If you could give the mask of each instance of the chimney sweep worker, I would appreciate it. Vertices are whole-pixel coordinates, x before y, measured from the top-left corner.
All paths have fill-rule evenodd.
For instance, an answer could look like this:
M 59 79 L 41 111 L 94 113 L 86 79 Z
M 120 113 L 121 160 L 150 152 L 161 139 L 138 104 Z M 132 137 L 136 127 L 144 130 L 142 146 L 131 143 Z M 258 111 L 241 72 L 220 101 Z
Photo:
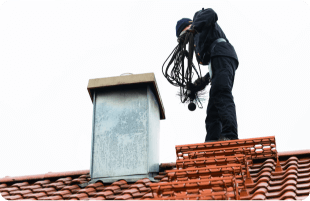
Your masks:
M 205 122 L 207 134 L 204 142 L 220 141 L 233 140 L 238 139 L 238 134 L 235 104 L 232 94 L 235 72 L 238 67 L 239 62 L 234 47 L 229 42 L 221 28 L 217 23 L 218 17 L 216 13 L 213 9 L 209 8 L 207 9 L 203 9 L 195 13 L 193 20 L 187 18 L 183 18 L 177 22 L 176 29 L 176 35 L 180 41 L 184 40 L 184 36 L 187 31 L 194 33 L 194 44 L 197 61 L 203 65 L 208 65 L 209 71 L 205 76 L 199 79 L 199 78 L 193 83 L 196 85 L 203 85 L 203 89 L 211 80 L 211 85 L 207 110 L 207 115 Z

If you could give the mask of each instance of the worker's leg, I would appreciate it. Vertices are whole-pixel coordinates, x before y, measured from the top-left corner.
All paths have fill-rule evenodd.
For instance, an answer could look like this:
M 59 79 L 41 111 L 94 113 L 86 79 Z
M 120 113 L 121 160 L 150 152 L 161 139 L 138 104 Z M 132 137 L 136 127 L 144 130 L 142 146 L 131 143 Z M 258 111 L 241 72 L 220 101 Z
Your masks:
M 212 88 L 211 86 L 209 98 L 209 102 L 207 108 L 207 116 L 205 121 L 207 134 L 205 140 L 205 142 L 216 140 L 218 140 L 220 135 L 222 131 L 222 124 L 219 117 L 217 108 L 215 106 L 214 99 L 211 95 Z
M 238 139 L 237 123 L 235 105 L 234 100 L 232 94 L 232 90 L 234 81 L 235 71 L 237 67 L 237 61 L 229 57 L 220 56 L 218 57 L 214 57 L 211 62 L 212 66 L 213 74 L 211 89 L 210 94 L 210 99 L 213 99 L 215 107 L 217 110 L 219 118 L 222 124 L 222 129 L 221 136 L 226 137 L 232 139 Z M 212 118 L 212 115 L 209 117 Z

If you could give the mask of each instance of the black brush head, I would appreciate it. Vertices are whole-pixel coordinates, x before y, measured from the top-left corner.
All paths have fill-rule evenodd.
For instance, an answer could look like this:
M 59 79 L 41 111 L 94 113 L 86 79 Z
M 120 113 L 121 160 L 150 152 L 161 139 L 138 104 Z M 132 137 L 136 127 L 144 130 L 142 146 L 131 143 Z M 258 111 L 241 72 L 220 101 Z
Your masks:
M 191 111 L 194 111 L 196 109 L 196 105 L 192 102 L 191 101 L 188 105 L 188 109 Z

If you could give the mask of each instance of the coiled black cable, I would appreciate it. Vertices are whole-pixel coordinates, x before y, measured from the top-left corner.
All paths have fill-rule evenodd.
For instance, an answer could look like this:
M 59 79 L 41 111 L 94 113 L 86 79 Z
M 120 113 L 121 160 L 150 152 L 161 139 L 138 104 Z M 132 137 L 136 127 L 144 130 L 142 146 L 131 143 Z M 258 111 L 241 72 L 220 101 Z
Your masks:
M 197 104 L 199 108 L 203 108 L 199 97 L 202 93 L 195 89 L 193 82 L 192 84 L 192 79 L 195 74 L 200 78 L 202 78 L 201 71 L 199 63 L 198 62 L 199 70 L 199 74 L 193 62 L 194 44 L 194 33 L 187 31 L 183 37 L 182 35 L 183 40 L 179 40 L 178 44 L 173 50 L 165 61 L 162 67 L 162 72 L 165 77 L 169 83 L 175 86 L 180 87 L 180 91 L 178 94 L 180 97 L 182 103 L 187 103 L 189 102 Z M 185 68 L 185 56 L 187 59 L 187 68 Z M 166 63 L 171 56 L 169 63 L 165 66 Z M 188 52 L 187 49 L 187 42 L 188 44 Z

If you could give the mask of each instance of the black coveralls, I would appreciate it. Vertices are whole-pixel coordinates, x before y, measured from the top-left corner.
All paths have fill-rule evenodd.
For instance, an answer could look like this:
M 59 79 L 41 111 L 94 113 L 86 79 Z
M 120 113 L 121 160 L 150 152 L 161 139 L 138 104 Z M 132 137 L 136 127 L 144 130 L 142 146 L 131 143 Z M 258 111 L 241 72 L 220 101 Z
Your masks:
M 233 46 L 229 42 L 221 28 L 217 23 L 218 18 L 213 9 L 209 8 L 210 9 L 203 9 L 195 13 L 192 26 L 199 34 L 196 34 L 194 39 L 196 56 L 199 63 L 200 62 L 204 65 L 208 65 L 211 60 L 212 73 L 211 86 L 207 111 L 207 116 L 205 121 L 207 133 L 205 141 L 217 140 L 221 137 L 226 137 L 232 139 L 238 139 L 238 134 L 236 114 L 234 100 L 232 94 L 232 90 L 234 81 L 235 71 L 238 67 L 239 62 Z M 228 42 L 218 42 L 210 53 L 210 46 L 217 38 L 224 38 Z

